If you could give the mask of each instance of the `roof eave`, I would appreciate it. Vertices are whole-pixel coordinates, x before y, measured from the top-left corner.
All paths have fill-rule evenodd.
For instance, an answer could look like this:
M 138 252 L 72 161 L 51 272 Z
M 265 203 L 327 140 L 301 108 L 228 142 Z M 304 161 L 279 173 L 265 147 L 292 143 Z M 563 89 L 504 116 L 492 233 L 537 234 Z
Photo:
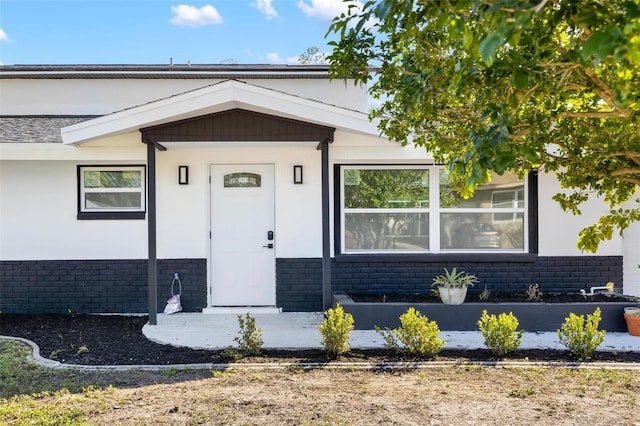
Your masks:
M 234 108 L 240 108 L 285 117 L 372 136 L 380 136 L 375 123 L 370 122 L 366 113 L 350 110 L 308 99 L 232 80 L 217 84 L 103 116 L 62 128 L 61 134 L 64 144 L 77 145 L 96 139 L 137 131 L 142 128 L 218 112 Z
M 0 79 L 216 79 L 239 78 L 251 79 L 262 78 L 319 78 L 324 79 L 329 78 L 329 65 L 225 65 L 187 65 L 0 65 Z

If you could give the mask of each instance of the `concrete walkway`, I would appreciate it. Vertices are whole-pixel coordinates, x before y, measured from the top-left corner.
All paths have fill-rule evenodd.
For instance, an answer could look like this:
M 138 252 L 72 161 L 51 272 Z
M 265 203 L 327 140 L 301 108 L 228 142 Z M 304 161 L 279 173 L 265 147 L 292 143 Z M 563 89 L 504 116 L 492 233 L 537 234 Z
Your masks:
M 238 319 L 236 314 L 218 314 L 182 313 L 171 315 L 158 314 L 157 326 L 145 325 L 142 332 L 148 339 L 163 344 L 201 349 L 222 349 L 237 345 L 233 340 L 239 333 Z M 257 326 L 262 328 L 263 349 L 313 349 L 322 348 L 319 327 L 323 318 L 323 313 L 281 313 L 279 314 L 252 314 Z M 442 331 L 439 337 L 446 341 L 446 349 L 481 349 L 485 348 L 482 336 L 479 331 Z M 597 349 L 601 351 L 636 351 L 640 362 L 640 337 L 631 336 L 627 333 L 611 333 L 606 334 L 604 343 Z M 535 332 L 523 334 L 522 349 L 567 349 L 558 342 L 557 332 Z M 373 330 L 352 330 L 350 337 L 350 346 L 355 349 L 371 349 L 384 347 L 382 337 Z

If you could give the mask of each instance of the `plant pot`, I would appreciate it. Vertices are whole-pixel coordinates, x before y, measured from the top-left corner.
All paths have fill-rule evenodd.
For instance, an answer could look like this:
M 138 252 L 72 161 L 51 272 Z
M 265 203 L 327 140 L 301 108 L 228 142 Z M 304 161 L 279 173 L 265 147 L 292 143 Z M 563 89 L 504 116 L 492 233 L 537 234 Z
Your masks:
M 451 305 L 459 305 L 463 303 L 465 299 L 467 292 L 467 286 L 457 287 L 450 287 L 438 286 L 439 294 L 441 299 L 444 304 Z
M 633 315 L 625 313 L 624 316 L 626 321 L 629 334 L 633 336 L 640 336 L 640 315 Z

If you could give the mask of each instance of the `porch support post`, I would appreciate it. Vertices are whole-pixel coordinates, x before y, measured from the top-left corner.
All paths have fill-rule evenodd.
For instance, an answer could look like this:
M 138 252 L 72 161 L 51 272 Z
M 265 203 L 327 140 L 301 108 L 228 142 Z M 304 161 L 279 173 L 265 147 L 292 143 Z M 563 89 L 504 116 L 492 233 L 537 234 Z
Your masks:
M 167 150 L 164 146 L 152 141 L 143 141 L 147 146 L 147 189 L 148 193 L 147 208 L 148 238 L 148 293 L 149 325 L 157 325 L 157 245 L 156 216 L 156 148 L 160 150 Z
M 332 304 L 331 262 L 330 251 L 330 214 L 329 191 L 329 140 L 325 140 L 319 146 L 321 153 L 322 187 L 322 249 L 323 254 L 322 259 L 322 279 L 323 301 L 323 310 L 329 309 Z
M 148 186 L 147 216 L 148 230 L 148 293 L 149 325 L 157 325 L 157 272 L 156 217 L 156 167 L 155 144 L 151 142 L 146 142 L 147 146 Z

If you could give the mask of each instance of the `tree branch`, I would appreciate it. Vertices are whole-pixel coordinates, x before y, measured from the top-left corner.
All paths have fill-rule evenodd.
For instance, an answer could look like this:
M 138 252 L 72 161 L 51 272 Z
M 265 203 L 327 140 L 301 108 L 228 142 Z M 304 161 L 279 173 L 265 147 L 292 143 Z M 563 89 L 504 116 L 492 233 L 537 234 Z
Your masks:
M 616 180 L 618 182 L 625 182 L 633 184 L 637 186 L 640 186 L 640 178 L 624 177 L 616 177 L 615 181 Z M 603 176 L 606 177 L 608 176 Z
M 627 108 L 621 108 L 615 101 L 615 91 L 613 90 L 604 82 L 597 76 L 594 70 L 589 68 L 585 68 L 584 71 L 586 76 L 594 83 L 600 88 L 600 90 L 594 89 L 594 92 L 600 96 L 605 102 L 613 108 L 620 112 L 620 117 L 626 118 L 630 118 L 632 111 Z
M 622 111 L 595 111 L 577 112 L 567 111 L 559 114 L 560 117 L 567 118 L 629 118 L 629 116 Z
M 546 4 L 548 0 L 543 0 L 531 10 L 535 11 L 534 12 L 534 13 L 538 13 L 543 9 Z
M 619 152 L 608 154 L 608 157 L 625 157 L 630 159 L 635 163 L 640 165 L 640 152 L 634 151 L 623 151 Z
M 574 63 L 570 62 L 552 62 L 550 63 L 544 62 L 536 65 L 536 66 L 546 68 L 567 68 L 571 69 L 576 68 L 581 68 L 581 65 L 579 64 Z
M 628 167 L 627 168 L 623 168 L 610 172 L 609 171 L 609 176 L 617 177 L 621 176 L 632 175 L 636 175 L 640 176 L 640 168 L 636 168 Z M 640 183 L 640 177 L 638 178 L 633 178 L 639 181 Z

